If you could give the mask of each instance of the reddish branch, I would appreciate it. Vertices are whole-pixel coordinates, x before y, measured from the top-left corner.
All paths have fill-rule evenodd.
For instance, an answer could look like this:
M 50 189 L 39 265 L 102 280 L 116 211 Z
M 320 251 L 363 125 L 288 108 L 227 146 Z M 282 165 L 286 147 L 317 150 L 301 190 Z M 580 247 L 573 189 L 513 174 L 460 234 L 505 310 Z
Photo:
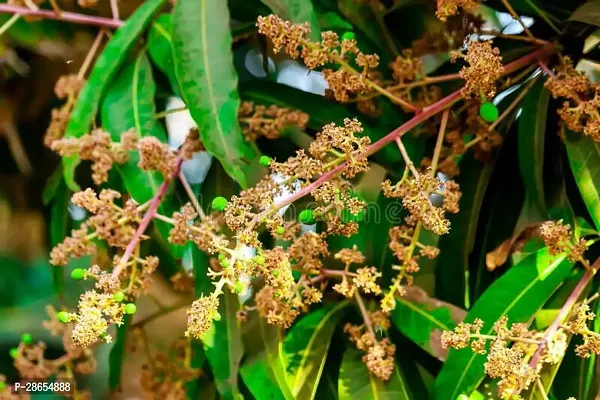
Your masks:
M 582 294 L 585 288 L 592 279 L 596 271 L 600 266 L 600 257 L 594 263 L 590 269 L 586 269 L 584 274 L 563 305 L 557 316 L 549 327 L 548 327 L 536 352 L 530 361 L 530 366 L 535 369 L 542 357 L 544 349 L 546 348 L 548 343 L 556 333 L 560 326 L 570 314 L 572 309 L 579 298 Z
M 59 20 L 77 24 L 90 25 L 111 28 L 118 28 L 123 25 L 123 21 L 116 19 L 107 18 L 63 11 L 58 14 L 51 10 L 34 10 L 24 7 L 5 4 L 0 4 L 0 14 L 15 14 L 23 16 L 34 16 L 46 19 Z

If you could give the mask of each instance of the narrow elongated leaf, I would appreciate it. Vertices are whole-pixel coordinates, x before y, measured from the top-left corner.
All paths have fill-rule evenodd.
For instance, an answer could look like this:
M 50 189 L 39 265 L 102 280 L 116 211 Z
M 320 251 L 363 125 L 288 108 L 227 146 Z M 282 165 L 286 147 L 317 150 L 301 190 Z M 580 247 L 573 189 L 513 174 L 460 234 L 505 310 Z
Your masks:
M 235 314 L 239 308 L 239 300 L 237 296 L 227 291 L 221 296 L 219 311 L 222 317 L 220 321 L 214 321 L 212 327 L 206 334 L 203 340 L 204 350 L 215 379 L 216 386 L 223 399 L 238 399 L 240 395 L 238 384 L 238 376 L 241 359 L 243 355 L 243 347 L 241 339 L 240 323 Z
M 243 353 L 243 346 L 241 338 L 240 323 L 236 316 L 236 312 L 239 308 L 239 298 L 227 290 L 220 298 L 219 312 L 222 318 L 218 321 L 213 321 L 213 325 L 202 340 L 204 353 L 213 373 L 218 392 L 225 399 L 235 399 L 239 398 L 238 375 L 240 363 Z M 204 295 L 210 295 L 214 289 L 210 279 L 207 274 L 209 270 L 209 257 L 194 246 L 192 246 L 192 256 L 197 296 Z M 195 351 L 196 362 L 200 365 L 203 356 Z
M 440 336 L 442 331 L 449 330 L 453 330 L 458 322 L 462 321 L 467 312 L 460 309 L 455 306 L 427 296 L 425 291 L 415 286 L 406 287 L 407 294 L 396 298 L 396 307 L 391 313 L 391 320 L 398 329 L 402 333 L 433 356 L 441 360 L 445 359 L 447 355 L 447 350 L 441 347 Z
M 519 119 L 519 142 L 518 146 L 519 152 L 519 164 L 528 197 L 538 209 L 543 216 L 547 216 L 546 204 L 545 200 L 543 176 L 544 156 L 544 139 L 546 131 L 546 124 L 550 94 L 544 87 L 544 81 L 540 78 L 532 87 L 523 100 L 523 104 L 522 113 Z
M 319 21 L 313 7 L 311 0 L 260 0 L 266 5 L 276 14 L 282 18 L 289 21 L 302 24 L 309 21 L 310 27 L 310 37 L 314 40 L 320 39 Z
M 587 137 L 582 134 L 572 132 L 567 130 L 565 133 L 567 152 L 571 169 L 580 193 L 590 214 L 596 228 L 600 230 L 600 196 L 599 192 L 600 184 L 600 144 Z
M 154 99 L 156 87 L 152 74 L 152 68 L 145 53 L 141 52 L 132 63 L 126 66 L 116 78 L 110 87 L 102 104 L 101 113 L 102 126 L 111 134 L 113 141 L 120 141 L 120 133 L 133 129 L 141 136 L 154 136 L 164 142 L 166 141 L 166 134 L 160 124 L 156 121 Z M 141 204 L 151 199 L 157 191 L 163 180 L 162 176 L 158 173 L 141 171 L 137 165 L 139 158 L 139 153 L 131 152 L 129 161 L 117 167 L 127 190 L 136 201 Z M 170 214 L 174 208 L 169 196 L 159 205 L 159 213 L 164 214 Z M 156 224 L 163 238 L 167 238 L 171 227 L 164 222 L 157 221 Z M 181 246 L 170 245 L 176 257 L 180 257 L 182 250 Z
M 122 366 L 126 350 L 126 342 L 127 330 L 129 329 L 132 315 L 125 315 L 123 324 L 117 328 L 116 340 L 109 354 L 109 385 L 112 390 L 116 389 L 120 386 Z
M 67 235 L 69 220 L 68 206 L 70 201 L 71 193 L 64 182 L 61 178 L 58 184 L 51 205 L 50 214 L 50 246 L 54 247 L 63 241 Z M 52 282 L 54 293 L 60 296 L 63 295 L 65 283 L 64 266 L 57 265 L 52 267 L 51 271 L 52 275 Z
M 348 303 L 344 301 L 332 307 L 325 307 L 317 310 L 307 315 L 294 325 L 287 335 L 283 344 L 283 356 L 286 369 L 286 380 L 294 398 L 314 399 L 318 385 L 325 363 L 327 354 L 333 333 Z
M 276 380 L 272 374 L 271 368 L 265 354 L 264 353 L 250 360 L 244 362 L 240 370 L 243 381 L 255 398 L 264 398 L 272 400 L 285 400 L 286 398 L 283 394 Z
M 176 76 L 172 48 L 172 38 L 171 34 L 172 28 L 172 19 L 171 14 L 161 14 L 153 23 L 148 34 L 148 51 L 153 62 L 167 77 L 172 88 L 175 94 L 179 95 L 179 89 Z
M 435 274 L 436 285 L 435 290 L 435 296 L 441 300 L 449 302 L 463 308 L 468 308 L 469 298 L 468 272 L 469 268 L 469 257 L 474 247 L 475 235 L 480 215 L 480 211 L 493 169 L 493 163 L 482 164 L 470 155 L 466 155 L 461 162 L 461 174 L 458 178 L 462 193 L 460 204 L 460 213 L 448 216 L 451 226 L 450 232 L 440 237 L 439 243 L 440 253 L 445 255 L 437 259 Z
M 543 305 L 568 275 L 572 268 L 573 263 L 566 260 L 565 255 L 554 257 L 549 255 L 547 248 L 544 248 L 528 256 L 515 265 L 488 288 L 474 305 L 465 319 L 468 324 L 478 318 L 482 319 L 485 324 L 481 331 L 482 334 L 491 334 L 493 324 L 502 316 L 507 316 L 510 323 L 523 322 L 528 322 Z M 485 374 L 483 366 L 486 360 L 486 355 L 476 354 L 469 349 L 451 350 L 437 378 L 435 389 L 436 399 L 442 400 L 446 399 L 453 400 L 462 393 L 471 393 L 483 379 Z
M 372 374 L 367 368 L 365 364 L 362 360 L 362 353 L 354 347 L 349 347 L 344 354 L 340 371 L 338 386 L 339 400 L 353 400 L 357 399 L 366 400 L 408 400 L 412 399 L 407 382 L 396 364 L 394 370 L 389 380 L 384 382 Z
M 233 58 L 231 50 L 232 39 L 228 23 L 229 17 L 227 2 L 219 0 L 181 0 L 176 3 L 173 13 L 172 34 L 175 71 L 183 99 L 198 127 L 203 144 L 208 152 L 219 160 L 228 174 L 244 188 L 249 187 L 248 164 L 257 156 L 252 148 L 244 139 L 236 117 L 240 103 L 237 88 L 237 76 L 232 62 Z
M 102 98 L 122 64 L 128 55 L 129 51 L 137 39 L 145 29 L 154 15 L 162 5 L 164 0 L 148 0 L 139 7 L 132 16 L 128 18 L 126 22 L 114 35 L 96 61 L 86 84 L 79 95 L 64 136 L 67 138 L 72 137 L 80 137 L 89 131 L 98 111 Z M 69 188 L 74 191 L 78 191 L 79 187 L 74 178 L 75 169 L 80 160 L 77 156 L 63 157 L 64 177 Z

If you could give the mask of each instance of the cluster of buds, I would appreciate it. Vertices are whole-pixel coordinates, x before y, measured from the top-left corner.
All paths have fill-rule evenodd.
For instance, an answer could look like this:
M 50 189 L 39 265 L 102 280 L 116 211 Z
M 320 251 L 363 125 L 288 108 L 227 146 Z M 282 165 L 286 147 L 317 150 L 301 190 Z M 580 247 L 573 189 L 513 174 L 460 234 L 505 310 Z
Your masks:
M 340 64 L 340 68 L 336 70 L 325 68 L 322 72 L 328 84 L 328 91 L 337 101 L 346 102 L 353 96 L 363 94 L 368 90 L 370 73 L 379 63 L 379 56 L 361 53 L 354 39 L 344 39 L 340 41 L 336 33 L 329 31 L 321 32 L 321 42 L 312 42 L 307 37 L 309 30 L 308 24 L 293 24 L 275 15 L 270 15 L 266 17 L 259 17 L 257 23 L 259 33 L 265 35 L 271 40 L 275 54 L 285 48 L 286 53 L 293 58 L 301 57 L 308 68 L 315 69 L 330 63 Z M 362 69 L 359 73 L 349 63 L 353 62 Z
M 429 173 L 418 173 L 418 175 L 409 177 L 405 176 L 400 181 L 393 185 L 389 179 L 383 182 L 382 186 L 385 196 L 392 198 L 401 198 L 403 206 L 409 211 L 413 218 L 420 222 L 424 228 L 430 230 L 438 235 L 448 234 L 450 227 L 450 223 L 445 217 L 445 212 L 456 213 L 460 210 L 458 205 L 461 195 L 459 186 L 455 181 L 449 180 L 443 182 L 438 178 L 433 176 Z M 435 194 L 442 195 L 443 199 L 441 206 L 434 205 L 431 196 Z
M 180 339 L 170 344 L 168 352 L 159 352 L 153 356 L 150 365 L 145 366 L 141 373 L 140 380 L 140 384 L 142 391 L 147 398 L 157 398 L 182 399 L 186 399 L 185 383 L 197 378 L 201 375 L 201 370 L 189 367 L 190 342 L 187 340 Z
M 261 105 L 257 105 L 251 102 L 243 101 L 238 112 L 238 119 L 242 126 L 243 132 L 247 141 L 253 141 L 262 136 L 271 139 L 279 138 L 286 129 L 295 128 L 304 129 L 308 122 L 309 118 L 308 114 L 299 111 L 281 107 L 274 105 L 267 106 Z
M 461 9 L 467 12 L 474 11 L 478 6 L 478 0 L 437 0 L 437 5 L 436 16 L 442 21 L 446 21 L 450 17 L 458 14 L 459 10 Z
M 369 329 L 365 324 L 359 326 L 348 323 L 344 326 L 344 330 L 349 336 L 350 341 L 354 343 L 357 349 L 365 353 L 362 360 L 373 374 L 380 379 L 385 381 L 389 379 L 394 369 L 394 358 L 396 347 L 386 338 L 378 340 L 373 329 Z M 370 314 L 368 318 L 377 326 L 383 330 L 389 329 L 389 321 L 383 313 L 379 312 Z
M 588 328 L 588 322 L 594 320 L 596 317 L 595 313 L 591 312 L 588 302 L 584 302 L 577 309 L 574 316 L 565 326 L 565 328 L 569 333 L 581 335 L 583 342 L 582 344 L 576 346 L 575 351 L 578 356 L 585 358 L 589 358 L 592 354 L 599 355 L 600 353 L 600 334 L 593 331 Z
M 538 349 L 540 334 L 534 331 L 529 331 L 526 324 L 516 323 L 507 328 L 507 317 L 501 317 L 493 326 L 491 330 L 495 335 L 484 334 L 480 333 L 484 326 L 484 322 L 478 319 L 470 323 L 461 323 L 452 331 L 446 331 L 442 333 L 441 341 L 444 348 L 451 347 L 458 349 L 469 347 L 475 352 L 481 354 L 487 354 L 487 361 L 484 366 L 488 376 L 492 378 L 499 378 L 498 387 L 498 393 L 501 398 L 518 398 L 519 394 L 528 389 L 533 382 L 538 378 L 541 364 L 534 368 L 529 365 L 528 360 Z M 549 343 L 546 350 L 548 354 L 553 354 L 560 348 L 563 352 L 566 348 L 566 335 L 562 341 L 557 340 Z M 551 357 L 546 357 L 547 361 L 551 361 Z
M 334 285 L 333 289 L 344 296 L 350 298 L 355 296 L 357 289 L 366 294 L 373 294 L 378 295 L 382 292 L 381 288 L 377 283 L 377 279 L 383 275 L 373 267 L 362 267 L 357 269 L 356 272 L 350 272 L 351 265 L 356 264 L 360 265 L 364 263 L 366 259 L 362 253 L 355 246 L 351 249 L 347 248 L 341 250 L 335 254 L 335 258 L 341 261 L 345 266 L 341 282 Z
M 562 220 L 557 221 L 547 221 L 540 226 L 540 235 L 548 248 L 551 255 L 557 255 L 563 253 L 567 253 L 567 256 L 570 261 L 580 261 L 587 265 L 587 261 L 584 258 L 584 254 L 588 247 L 585 240 L 582 238 L 573 243 L 571 228 L 569 224 L 564 225 Z
M 583 132 L 586 136 L 590 136 L 595 141 L 600 141 L 600 114 L 597 112 L 600 107 L 600 88 L 596 83 L 592 82 L 586 77 L 584 72 L 575 69 L 571 60 L 569 57 L 563 57 L 557 71 L 556 75 L 550 77 L 546 82 L 546 86 L 554 98 L 561 98 L 565 99 L 558 113 L 569 129 L 578 132 Z
M 455 61 L 459 58 L 463 58 L 468 64 L 461 69 L 459 73 L 461 78 L 465 81 L 462 91 L 463 97 L 468 98 L 473 97 L 486 99 L 494 97 L 496 93 L 496 82 L 501 77 L 503 70 L 502 59 L 498 48 L 492 48 L 492 41 L 477 41 L 471 40 L 468 44 L 466 54 L 456 51 L 451 52 L 451 60 Z
M 61 337 L 65 354 L 55 359 L 49 359 L 45 358 L 46 345 L 42 342 L 36 342 L 31 334 L 24 333 L 18 346 L 10 350 L 10 355 L 13 359 L 14 365 L 21 377 L 28 379 L 47 380 L 52 378 L 71 381 L 71 386 L 76 384 L 72 379 L 73 373 L 88 375 L 95 373 L 97 364 L 92 349 L 82 348 L 72 338 L 73 325 L 65 322 L 61 317 L 64 312 L 57 312 L 51 305 L 46 308 L 49 320 L 43 322 L 44 328 L 48 330 L 51 335 Z M 72 391 L 78 398 L 89 399 L 91 395 L 88 391 L 80 390 L 74 387 Z M 4 385 L 0 385 L 0 398 L 22 398 L 18 396 L 4 397 L 7 393 L 3 393 Z
M 68 156 L 77 155 L 83 160 L 88 160 L 92 161 L 92 177 L 94 181 L 98 185 L 108 180 L 108 173 L 111 169 L 114 163 L 123 164 L 129 160 L 129 156 L 128 151 L 135 150 L 137 137 L 135 132 L 129 131 L 122 134 L 120 143 L 114 143 L 109 133 L 101 129 L 95 129 L 91 133 L 78 138 L 66 138 L 53 140 L 50 146 L 52 150 L 63 156 Z
M 75 75 L 66 75 L 59 78 L 55 86 L 55 94 L 60 99 L 67 99 L 67 102 L 59 108 L 53 109 L 51 113 L 51 120 L 44 137 L 44 145 L 50 147 L 55 140 L 59 139 L 63 136 L 69 122 L 72 109 L 79 94 L 85 84 L 85 80 Z M 15 3 L 20 3 L 20 0 Z

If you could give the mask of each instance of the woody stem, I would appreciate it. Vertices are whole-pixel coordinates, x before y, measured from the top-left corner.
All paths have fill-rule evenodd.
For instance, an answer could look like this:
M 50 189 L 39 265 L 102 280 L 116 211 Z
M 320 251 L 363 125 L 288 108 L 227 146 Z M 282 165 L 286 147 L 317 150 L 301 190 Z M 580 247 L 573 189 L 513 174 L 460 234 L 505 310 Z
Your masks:
M 357 289 L 355 292 L 355 299 L 356 301 L 362 316 L 365 324 L 369 332 L 373 337 L 374 340 L 376 340 L 376 335 L 366 308 L 363 300 L 361 296 L 358 291 Z
M 565 302 L 563 306 L 560 310 L 557 316 L 552 323 L 547 329 L 541 341 L 542 341 L 536 352 L 530 361 L 529 365 L 534 369 L 540 361 L 547 344 L 557 331 L 563 321 L 567 318 L 576 302 L 583 292 L 588 283 L 591 281 L 596 271 L 600 265 L 600 256 L 593 264 L 591 269 L 587 269 L 582 277 Z
M 0 4 L 0 14 L 17 14 L 23 16 L 34 16 L 46 19 L 59 20 L 77 24 L 97 26 L 112 28 L 118 28 L 123 25 L 124 22 L 116 19 L 93 16 L 69 12 L 61 11 L 59 14 L 51 10 L 43 10 L 41 9 L 35 10 L 25 7 L 16 6 L 7 4 Z
M 131 240 L 127 246 L 123 255 L 118 265 L 113 269 L 112 276 L 114 277 L 118 277 L 132 255 L 147 227 L 156 214 L 162 200 L 165 195 L 170 184 L 174 176 L 179 172 L 183 159 L 181 154 L 177 157 L 176 164 L 175 173 L 168 178 L 166 178 L 159 188 L 157 192 L 150 202 L 146 213 L 138 226 L 138 227 Z

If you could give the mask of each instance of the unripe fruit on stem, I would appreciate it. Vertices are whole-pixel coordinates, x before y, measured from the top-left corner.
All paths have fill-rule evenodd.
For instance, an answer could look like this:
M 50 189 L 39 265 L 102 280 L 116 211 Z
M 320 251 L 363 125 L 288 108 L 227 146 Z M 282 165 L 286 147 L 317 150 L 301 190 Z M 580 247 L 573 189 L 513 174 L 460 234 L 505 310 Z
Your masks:
M 272 274 L 274 277 L 278 277 L 280 275 L 280 271 L 278 270 L 273 270 Z
M 221 259 L 221 263 L 220 263 L 222 267 L 227 268 L 231 265 L 230 260 L 225 258 L 222 261 Z
M 136 314 L 134 313 L 138 310 L 137 309 L 136 305 L 132 303 L 129 303 L 125 305 L 125 313 L 128 314 Z
M 244 289 L 243 284 L 239 281 L 237 281 L 235 285 L 235 290 L 238 294 L 242 293 Z
M 314 211 L 306 209 L 308 210 L 303 210 L 299 215 L 299 221 L 304 224 L 314 224 L 315 222 L 313 212 Z
M 9 351 L 9 356 L 10 354 L 11 358 L 16 359 L 19 355 L 19 349 L 17 348 L 11 348 Z
M 215 321 L 219 321 L 221 320 L 221 316 L 220 313 L 216 312 L 213 318 Z
M 70 318 L 69 317 L 69 313 L 65 311 L 61 311 L 57 313 L 57 317 L 58 319 L 61 323 L 68 323 Z
M 222 212 L 225 208 L 226 207 L 228 202 L 226 201 L 228 200 L 223 197 L 219 196 L 220 197 L 215 197 L 212 202 L 212 208 L 220 212 Z
M 117 292 L 113 295 L 113 299 L 118 302 L 122 302 L 124 300 L 125 296 L 124 292 L 120 291 L 118 292 Z
M 85 272 L 83 269 L 79 268 L 75 268 L 71 273 L 71 278 L 75 280 L 80 280 L 84 278 Z
M 283 235 L 285 232 L 285 230 L 283 226 L 278 226 L 276 229 L 276 234 L 281 235 Z
M 221 261 L 226 258 L 225 257 L 223 254 L 219 254 L 218 256 L 218 260 Z
M 267 156 L 264 156 L 264 155 L 259 158 L 259 164 L 264 167 L 268 167 L 271 163 L 271 159 Z
M 33 343 L 33 339 L 32 335 L 28 333 L 23 333 L 21 337 L 21 342 L 27 345 L 29 345 Z
M 351 40 L 355 39 L 356 36 L 355 36 L 354 32 L 350 31 L 346 31 L 348 32 L 344 32 L 341 38 L 343 40 Z
M 265 259 L 264 256 L 260 255 L 258 255 L 254 257 L 254 261 L 259 265 L 263 265 L 265 263 Z
M 499 115 L 499 111 L 497 107 L 492 103 L 490 102 L 485 102 L 480 106 L 479 113 L 480 115 L 482 119 L 483 119 L 487 122 L 492 122 L 498 119 Z

